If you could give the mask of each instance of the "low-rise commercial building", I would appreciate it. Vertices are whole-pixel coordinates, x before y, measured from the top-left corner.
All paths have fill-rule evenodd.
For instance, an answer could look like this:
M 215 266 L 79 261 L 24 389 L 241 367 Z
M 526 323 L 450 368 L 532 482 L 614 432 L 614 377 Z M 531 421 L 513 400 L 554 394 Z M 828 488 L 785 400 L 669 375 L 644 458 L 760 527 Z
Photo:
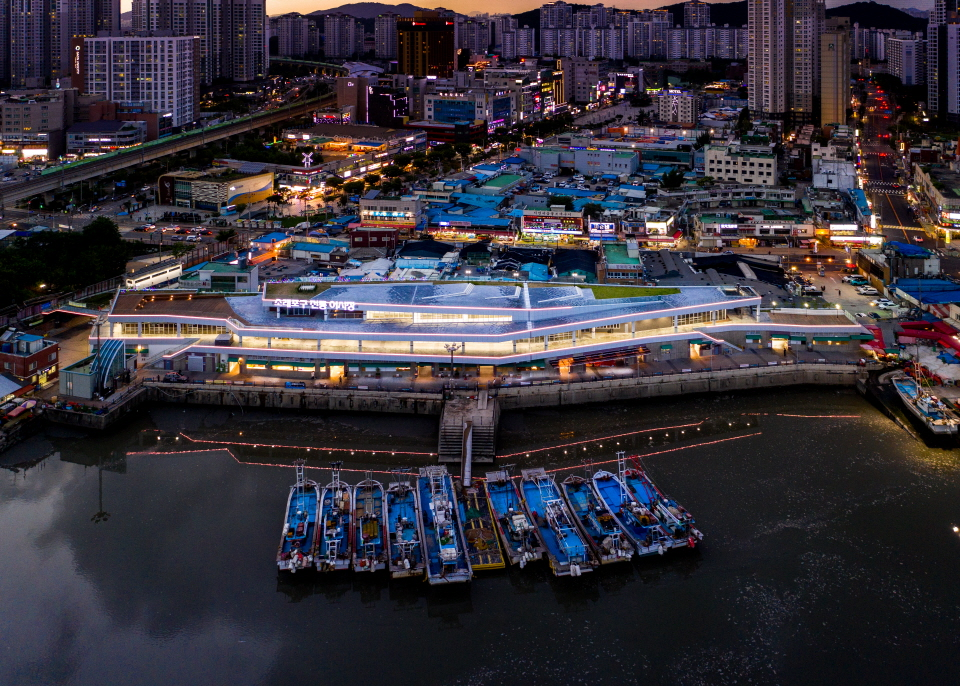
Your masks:
M 803 241 L 812 240 L 816 234 L 816 227 L 812 219 L 784 210 L 761 210 L 759 211 L 742 211 L 735 214 L 707 214 L 695 216 L 694 229 L 696 244 L 703 248 L 797 246 Z
M 705 174 L 721 181 L 733 181 L 746 184 L 769 185 L 777 185 L 778 180 L 777 157 L 769 146 L 733 144 L 724 146 L 710 145 L 706 147 Z
M 203 291 L 217 291 L 239 293 L 247 292 L 254 293 L 259 290 L 259 268 L 257 264 L 252 264 L 245 258 L 241 258 L 235 261 L 229 262 L 210 261 L 187 269 L 179 279 L 179 288 L 184 289 Z
M 375 190 L 360 199 L 360 226 L 364 228 L 394 229 L 400 231 L 404 235 L 410 235 L 420 227 L 425 226 L 426 219 L 423 210 L 423 204 L 419 197 L 413 196 L 404 196 L 400 197 L 381 195 Z
M 932 216 L 939 224 L 939 230 L 944 233 L 948 242 L 951 236 L 960 230 L 960 174 L 949 169 L 936 167 L 924 167 L 914 163 L 914 183 L 923 199 L 929 204 Z
M 247 174 L 228 168 L 213 168 L 205 171 L 192 171 L 178 172 L 162 175 L 158 180 L 159 204 L 224 213 L 234 212 L 237 205 L 261 202 L 274 193 L 274 173 L 268 172 Z
M 36 384 L 41 386 L 54 379 L 58 376 L 59 343 L 39 336 L 16 331 L 12 329 L 8 329 L 0 335 L 0 372 L 13 378 L 22 385 Z
M 547 171 L 556 171 L 561 168 L 571 168 L 582 174 L 635 174 L 639 168 L 640 162 L 637 153 L 610 149 L 605 150 L 593 148 L 583 149 L 577 148 L 527 147 L 522 149 L 518 155 L 540 170 Z
M 146 141 L 147 137 L 147 123 L 142 121 L 108 121 L 102 120 L 95 122 L 85 122 L 72 125 L 67 131 L 66 142 L 66 148 L 67 154 L 76 155 L 99 155 L 138 145 Z
M 43 90 L 13 91 L 0 95 L 0 147 L 5 155 L 16 155 L 25 159 L 54 159 L 65 153 L 65 132 L 74 122 L 74 109 L 77 96 L 77 89 Z

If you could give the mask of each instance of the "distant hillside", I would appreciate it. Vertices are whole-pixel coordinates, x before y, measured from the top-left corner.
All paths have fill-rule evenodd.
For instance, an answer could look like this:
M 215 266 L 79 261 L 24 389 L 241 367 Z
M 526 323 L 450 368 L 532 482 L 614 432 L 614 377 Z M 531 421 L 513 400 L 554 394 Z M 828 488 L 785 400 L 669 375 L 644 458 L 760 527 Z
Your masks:
M 900 29 L 915 32 L 926 31 L 927 23 L 925 19 L 918 18 L 890 6 L 873 2 L 857 2 L 851 4 L 835 7 L 826 11 L 826 17 L 850 17 L 851 24 L 858 23 L 863 28 L 892 29 Z
M 711 22 L 719 26 L 726 24 L 737 27 L 746 26 L 748 22 L 747 0 L 742 0 L 737 2 L 721 3 L 711 3 Z M 684 16 L 683 3 L 672 4 L 659 8 L 672 12 L 675 24 L 682 25 Z
M 425 9 L 408 3 L 395 4 L 397 5 L 374 2 L 362 2 L 346 4 L 326 10 L 319 10 L 309 14 L 314 15 L 324 15 L 339 12 L 361 19 L 372 19 L 381 14 L 391 12 L 406 17 L 413 17 L 416 10 Z

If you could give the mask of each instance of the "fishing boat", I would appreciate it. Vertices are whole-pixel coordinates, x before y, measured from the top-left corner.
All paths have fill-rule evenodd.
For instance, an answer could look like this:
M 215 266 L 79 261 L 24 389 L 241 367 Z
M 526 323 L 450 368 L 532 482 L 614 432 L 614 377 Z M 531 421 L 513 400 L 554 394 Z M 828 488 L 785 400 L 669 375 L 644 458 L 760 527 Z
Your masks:
M 353 529 L 354 533 L 353 550 L 353 571 L 376 571 L 385 569 L 387 560 L 386 527 L 383 486 L 369 475 L 354 487 L 353 498 Z
M 457 511 L 454 491 L 451 478 L 444 466 L 438 465 L 420 468 L 417 488 L 420 502 L 420 516 L 418 520 L 426 559 L 426 569 L 428 582 L 433 585 L 469 582 L 472 572 Z
M 639 556 L 662 554 L 672 546 L 669 536 L 650 509 L 636 501 L 620 477 L 602 469 L 593 475 L 594 488 L 623 529 L 624 533 L 633 541 Z
M 286 516 L 277 555 L 277 563 L 279 571 L 287 571 L 291 573 L 312 567 L 317 546 L 318 494 L 317 483 L 304 479 L 304 462 L 299 460 L 296 464 L 296 483 L 290 489 L 287 503 Z
M 938 398 L 927 391 L 916 379 L 903 375 L 897 375 L 891 378 L 893 386 L 906 408 L 917 418 L 934 434 L 939 435 L 957 434 L 960 423 L 960 418 Z
M 484 484 L 492 515 L 503 543 L 505 553 L 510 564 L 519 564 L 522 569 L 528 562 L 541 559 L 545 549 L 543 542 L 530 516 L 524 509 L 519 492 L 515 483 L 503 469 L 492 472 L 487 472 Z
M 620 481 L 624 484 L 632 497 L 641 505 L 655 515 L 669 536 L 669 547 L 695 547 L 696 543 L 703 539 L 703 534 L 694 526 L 695 518 L 675 501 L 667 496 L 654 484 L 638 461 L 634 458 L 632 467 L 627 467 L 625 453 L 618 452 L 618 473 Z
M 332 480 L 322 491 L 320 502 L 320 512 L 321 528 L 317 553 L 315 557 L 315 563 L 318 570 L 324 571 L 346 570 L 351 566 L 351 487 L 340 479 L 341 462 L 332 463 Z
M 497 533 L 494 519 L 486 493 L 482 486 L 473 483 L 469 486 L 465 485 L 458 491 L 458 501 L 460 520 L 462 524 L 466 546 L 466 550 L 472 570 L 479 571 L 505 568 L 506 564 Z
M 388 485 L 386 493 L 385 515 L 387 521 L 388 535 L 389 570 L 392 578 L 401 578 L 422 576 L 425 572 L 425 565 L 418 523 L 420 508 L 418 492 L 410 483 L 410 475 L 403 471 L 395 471 L 394 478 Z
M 602 498 L 595 492 L 591 481 L 579 475 L 573 475 L 563 480 L 561 486 L 564 496 L 575 518 L 575 522 L 602 564 L 607 564 L 630 560 L 635 550 L 634 544 L 625 536 L 621 525 L 609 510 Z
M 579 576 L 598 565 L 592 550 L 576 526 L 573 517 L 564 501 L 552 476 L 547 474 L 543 468 L 530 468 L 521 471 L 521 492 L 527 512 L 535 526 L 545 546 L 545 551 L 552 570 L 556 576 Z

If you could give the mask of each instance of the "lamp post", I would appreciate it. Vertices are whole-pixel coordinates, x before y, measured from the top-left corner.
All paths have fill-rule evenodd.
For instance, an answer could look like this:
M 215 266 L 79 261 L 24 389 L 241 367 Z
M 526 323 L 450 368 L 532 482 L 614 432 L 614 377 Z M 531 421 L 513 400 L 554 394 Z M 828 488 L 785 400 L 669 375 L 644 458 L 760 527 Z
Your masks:
M 451 381 L 453 377 L 453 362 L 454 354 L 460 350 L 464 347 L 462 344 L 455 344 L 445 344 L 444 346 L 445 350 L 450 353 L 450 359 Z

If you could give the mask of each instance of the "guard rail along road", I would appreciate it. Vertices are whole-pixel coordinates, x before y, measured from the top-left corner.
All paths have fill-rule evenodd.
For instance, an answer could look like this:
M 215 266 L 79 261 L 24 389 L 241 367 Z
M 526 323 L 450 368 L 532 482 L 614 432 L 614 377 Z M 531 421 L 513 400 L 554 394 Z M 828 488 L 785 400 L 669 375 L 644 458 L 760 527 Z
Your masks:
M 48 169 L 39 177 L 28 181 L 0 186 L 0 207 L 43 193 L 56 190 L 77 182 L 150 161 L 211 142 L 307 114 L 336 97 L 333 93 L 321 97 L 256 114 L 237 118 L 223 123 L 174 135 L 98 157 Z

